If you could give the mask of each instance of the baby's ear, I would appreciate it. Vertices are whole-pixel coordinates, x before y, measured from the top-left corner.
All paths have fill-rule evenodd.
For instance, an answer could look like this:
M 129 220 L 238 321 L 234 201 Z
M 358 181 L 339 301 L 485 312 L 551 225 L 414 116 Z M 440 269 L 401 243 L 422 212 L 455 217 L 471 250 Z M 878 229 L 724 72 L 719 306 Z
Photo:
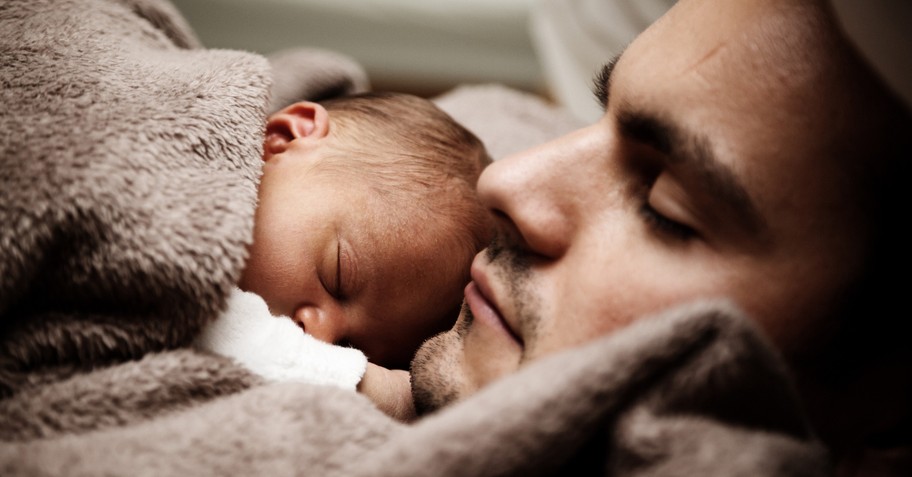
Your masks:
M 264 148 L 264 160 L 268 160 L 272 155 L 284 152 L 290 143 L 299 139 L 321 139 L 329 133 L 329 116 L 325 108 L 316 103 L 303 101 L 293 104 L 271 115 L 267 121 Z

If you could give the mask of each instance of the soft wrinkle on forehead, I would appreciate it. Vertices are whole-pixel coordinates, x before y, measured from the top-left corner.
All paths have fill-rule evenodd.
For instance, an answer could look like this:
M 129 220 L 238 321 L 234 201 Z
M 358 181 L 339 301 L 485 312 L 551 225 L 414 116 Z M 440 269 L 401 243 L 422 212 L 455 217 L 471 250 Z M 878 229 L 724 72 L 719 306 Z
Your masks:
M 622 56 L 626 50 L 626 46 L 624 49 L 609 60 L 600 68 L 596 71 L 592 81 L 592 92 L 601 107 L 603 111 L 607 110 L 610 98 L 612 78 L 614 74 L 616 67 Z M 727 44 L 721 43 L 708 50 L 703 56 L 683 70 L 681 74 L 685 74 L 697 69 L 707 61 L 716 56 L 724 50 Z
M 712 58 L 718 55 L 725 47 L 727 43 L 720 43 L 711 48 L 705 53 L 695 62 L 689 65 L 688 67 L 684 69 L 682 73 L 686 74 L 697 69 Z

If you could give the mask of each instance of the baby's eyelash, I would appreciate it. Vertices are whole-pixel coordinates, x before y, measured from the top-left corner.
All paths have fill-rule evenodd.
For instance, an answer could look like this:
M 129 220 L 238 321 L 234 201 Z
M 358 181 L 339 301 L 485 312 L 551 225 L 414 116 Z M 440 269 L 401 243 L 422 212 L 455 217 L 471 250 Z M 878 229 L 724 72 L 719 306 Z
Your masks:
M 318 278 L 321 284 L 328 294 L 335 299 L 340 301 L 345 299 L 345 298 L 342 292 L 342 281 L 341 258 L 341 241 L 337 241 L 337 247 L 336 266 L 333 274 L 327 281 L 322 274 L 318 275 Z
M 338 299 L 342 299 L 342 291 L 341 286 L 342 280 L 341 257 L 341 241 L 337 239 L 337 246 L 336 275 L 334 292 L 334 296 Z
M 646 202 L 640 208 L 639 212 L 641 216 L 648 225 L 655 230 L 675 239 L 685 241 L 692 239 L 696 236 L 696 232 L 691 228 L 678 222 L 672 220 L 662 215 Z

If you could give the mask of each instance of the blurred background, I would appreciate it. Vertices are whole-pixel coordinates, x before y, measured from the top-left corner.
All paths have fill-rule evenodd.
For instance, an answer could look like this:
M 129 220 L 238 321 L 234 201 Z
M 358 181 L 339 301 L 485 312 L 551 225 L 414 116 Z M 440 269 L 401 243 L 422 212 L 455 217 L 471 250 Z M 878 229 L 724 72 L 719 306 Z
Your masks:
M 355 59 L 366 69 L 375 89 L 392 89 L 427 95 L 436 94 L 462 83 L 496 82 L 527 91 L 545 92 L 544 80 L 528 31 L 530 11 L 535 0 L 179 0 L 173 0 L 207 46 L 249 50 L 266 54 L 286 48 L 303 46 L 320 47 L 347 54 Z
M 207 47 L 239 49 L 266 54 L 293 47 L 320 47 L 349 55 L 366 69 L 374 90 L 394 90 L 432 97 L 461 84 L 497 83 L 543 96 L 568 109 L 578 120 L 593 121 L 602 113 L 589 91 L 593 72 L 630 42 L 636 35 L 675 3 L 670 0 L 172 0 Z M 912 0 L 832 0 L 837 12 L 854 40 L 899 94 L 912 104 Z
M 374 90 L 393 90 L 434 97 L 461 84 L 498 83 L 569 105 L 573 113 L 588 122 L 601 114 L 589 91 L 593 72 L 631 40 L 641 30 L 673 4 L 673 0 L 255 0 L 172 0 L 207 47 L 239 49 L 266 54 L 293 47 L 321 47 L 349 55 L 366 69 Z

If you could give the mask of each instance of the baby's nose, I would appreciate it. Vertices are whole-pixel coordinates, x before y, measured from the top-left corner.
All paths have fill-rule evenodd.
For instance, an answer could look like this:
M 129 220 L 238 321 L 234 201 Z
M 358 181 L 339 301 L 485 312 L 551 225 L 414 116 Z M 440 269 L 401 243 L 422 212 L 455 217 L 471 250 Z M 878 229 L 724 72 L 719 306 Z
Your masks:
M 307 304 L 299 307 L 295 312 L 292 318 L 305 332 L 322 341 L 335 344 L 345 339 L 345 331 L 347 328 L 347 320 L 344 312 L 340 307 L 331 305 L 321 306 Z

